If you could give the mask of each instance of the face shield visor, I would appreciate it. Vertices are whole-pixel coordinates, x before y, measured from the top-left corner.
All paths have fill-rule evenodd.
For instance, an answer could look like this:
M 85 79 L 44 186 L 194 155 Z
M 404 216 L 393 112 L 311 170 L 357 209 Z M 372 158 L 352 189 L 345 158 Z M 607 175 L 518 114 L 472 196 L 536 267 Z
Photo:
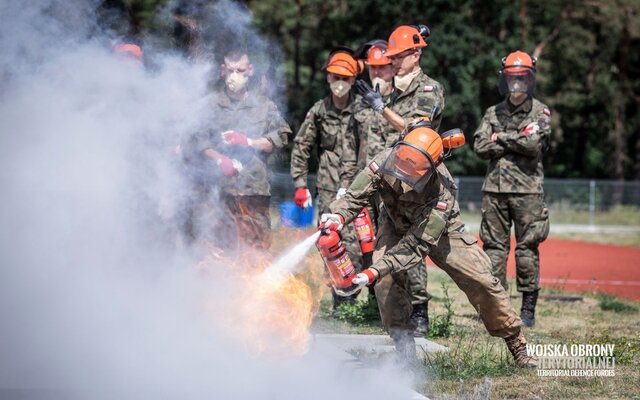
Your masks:
M 407 142 L 399 141 L 394 147 L 380 169 L 380 172 L 394 177 L 408 185 L 417 192 L 421 193 L 431 178 L 435 169 L 435 165 L 429 154 L 423 150 Z
M 503 96 L 513 93 L 525 93 L 530 96 L 532 96 L 535 88 L 535 70 L 529 67 L 515 66 L 513 67 L 506 67 L 500 72 L 499 81 L 499 93 Z

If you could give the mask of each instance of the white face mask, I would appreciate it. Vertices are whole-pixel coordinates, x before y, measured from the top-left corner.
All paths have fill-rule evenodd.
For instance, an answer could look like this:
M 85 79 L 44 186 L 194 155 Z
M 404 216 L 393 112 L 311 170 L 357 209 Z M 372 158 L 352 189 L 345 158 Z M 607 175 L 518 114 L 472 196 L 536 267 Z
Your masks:
M 233 72 L 227 76 L 225 82 L 228 89 L 232 92 L 239 92 L 243 90 L 246 86 L 248 79 L 248 77 L 241 73 Z
M 352 85 L 345 81 L 341 80 L 338 80 L 331 83 L 330 86 L 332 92 L 335 96 L 340 98 L 346 95 L 349 91 Z
M 376 87 L 380 88 L 379 89 L 379 92 L 383 95 L 387 94 L 387 92 L 391 86 L 391 82 L 390 81 L 386 81 L 380 77 L 376 77 L 372 79 L 372 85 L 375 91 Z
M 413 80 L 421 71 L 420 69 L 416 69 L 415 71 L 402 76 L 395 75 L 394 80 L 395 87 L 402 91 L 408 90 L 407 89 Z

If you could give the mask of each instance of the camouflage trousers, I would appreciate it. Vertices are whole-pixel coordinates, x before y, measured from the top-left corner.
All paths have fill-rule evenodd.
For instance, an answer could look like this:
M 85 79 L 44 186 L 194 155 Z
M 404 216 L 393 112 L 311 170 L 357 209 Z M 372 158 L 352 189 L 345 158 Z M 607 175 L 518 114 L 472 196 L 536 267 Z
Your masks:
M 503 286 L 507 288 L 506 272 L 507 268 L 507 260 L 510 249 L 510 238 L 511 227 L 513 223 L 516 240 L 515 256 L 516 264 L 517 290 L 521 292 L 531 292 L 539 289 L 539 243 L 545 240 L 549 232 L 549 213 L 544 201 L 544 194 L 506 194 L 485 192 L 483 197 L 482 218 L 480 229 L 480 237 L 484 244 L 484 250 L 491 259 L 494 276 L 500 279 Z
M 407 270 L 408 287 L 412 298 L 411 302 L 413 306 L 421 304 L 427 304 L 431 297 L 427 290 L 428 276 L 427 268 L 424 260 L 416 254 L 415 259 L 410 263 L 415 265 Z M 383 218 L 387 215 L 383 205 L 382 207 L 378 207 L 379 213 Z
M 458 232 L 451 232 L 442 236 L 437 245 L 431 248 L 429 256 L 436 265 L 447 273 L 465 294 L 472 305 L 477 311 L 487 330 L 492 336 L 508 337 L 517 333 L 522 322 L 512 307 L 509 297 L 500 282 L 491 272 L 491 263 L 488 257 L 477 244 L 477 239 L 470 235 Z M 415 263 L 413 257 L 408 260 L 397 260 L 403 263 L 401 271 L 385 276 L 376 283 L 375 290 L 381 317 L 384 325 L 390 332 L 413 330 L 410 320 L 412 308 L 412 297 L 409 287 L 409 280 L 406 268 L 407 262 Z M 378 238 L 374 255 L 374 262 L 383 256 L 387 249 L 391 248 L 401 239 L 401 235 L 397 234 L 391 222 L 384 223 L 380 221 Z
M 340 231 L 340 235 L 347 251 L 355 268 L 359 273 L 363 268 L 363 260 L 359 242 L 358 242 L 353 223 L 344 226 L 344 228 Z M 318 194 L 317 207 L 319 216 L 325 213 L 331 213 L 329 206 L 336 198 L 337 192 L 322 189 L 318 189 Z

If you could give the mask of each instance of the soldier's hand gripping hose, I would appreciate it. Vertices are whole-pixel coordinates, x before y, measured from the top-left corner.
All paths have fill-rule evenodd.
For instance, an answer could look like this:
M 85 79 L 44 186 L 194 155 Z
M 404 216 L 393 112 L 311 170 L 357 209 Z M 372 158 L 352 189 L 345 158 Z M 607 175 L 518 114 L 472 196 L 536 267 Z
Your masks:
M 377 86 L 375 91 L 368 83 L 362 80 L 357 80 L 355 86 L 358 93 L 362 96 L 364 100 L 371 108 L 377 112 L 382 113 L 386 107 Z

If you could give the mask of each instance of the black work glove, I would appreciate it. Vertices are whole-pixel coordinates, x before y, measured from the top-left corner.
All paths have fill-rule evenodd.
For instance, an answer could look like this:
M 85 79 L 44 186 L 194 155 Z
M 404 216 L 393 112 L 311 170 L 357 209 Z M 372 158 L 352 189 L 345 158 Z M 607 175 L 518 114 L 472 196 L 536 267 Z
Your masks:
M 358 93 L 362 96 L 364 100 L 371 108 L 377 112 L 382 113 L 385 107 L 386 107 L 383 100 L 378 87 L 374 90 L 368 83 L 362 80 L 357 80 L 355 86 Z

